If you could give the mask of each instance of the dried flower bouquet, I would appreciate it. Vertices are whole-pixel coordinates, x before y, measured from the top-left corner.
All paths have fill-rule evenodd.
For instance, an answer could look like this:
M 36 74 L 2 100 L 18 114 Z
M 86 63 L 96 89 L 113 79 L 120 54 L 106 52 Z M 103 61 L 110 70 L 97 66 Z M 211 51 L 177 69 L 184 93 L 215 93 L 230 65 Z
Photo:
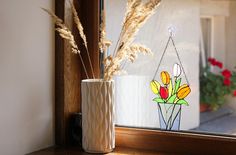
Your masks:
M 126 11 L 122 25 L 122 28 L 114 51 L 112 55 L 108 55 L 107 51 L 111 43 L 106 37 L 105 10 L 102 11 L 102 21 L 100 27 L 100 38 L 99 45 L 100 51 L 103 55 L 103 68 L 100 69 L 104 71 L 103 77 L 105 81 L 109 81 L 116 75 L 122 72 L 121 64 L 127 61 L 135 62 L 138 53 L 148 54 L 152 54 L 151 50 L 144 45 L 138 43 L 134 43 L 134 39 L 140 29 L 146 22 L 154 13 L 161 0 L 150 0 L 144 3 L 142 0 L 127 0 L 127 4 Z M 80 59 L 87 78 L 89 78 L 88 72 L 77 45 L 73 35 L 71 31 L 67 27 L 60 18 L 59 18 L 52 12 L 46 9 L 42 9 L 51 15 L 57 27 L 56 30 L 60 35 L 61 37 L 69 42 L 71 46 L 71 51 L 76 54 L 79 54 Z M 93 79 L 95 78 L 93 69 L 87 45 L 86 36 L 84 33 L 82 24 L 75 8 L 74 3 L 70 2 L 74 19 L 81 38 L 83 40 L 89 62 L 89 66 L 92 72 Z

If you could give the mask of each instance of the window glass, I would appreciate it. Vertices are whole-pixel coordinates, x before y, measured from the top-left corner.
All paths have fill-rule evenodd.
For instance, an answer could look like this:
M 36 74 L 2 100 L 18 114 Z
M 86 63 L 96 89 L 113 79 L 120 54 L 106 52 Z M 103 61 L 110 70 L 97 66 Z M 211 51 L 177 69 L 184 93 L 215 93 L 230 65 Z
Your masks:
M 157 9 L 156 13 L 150 18 L 140 30 L 135 38 L 134 43 L 141 43 L 152 50 L 153 55 L 144 55 L 140 54 L 135 62 L 124 61 L 122 67 L 127 73 L 115 77 L 116 85 L 116 125 L 125 126 L 161 129 L 165 123 L 168 124 L 168 119 L 160 119 L 172 115 L 169 126 L 173 127 L 172 130 L 183 130 L 200 131 L 227 134 L 236 134 L 236 101 L 234 89 L 236 82 L 235 72 L 236 46 L 236 32 L 235 28 L 236 24 L 236 2 L 232 1 L 196 0 L 162 0 L 161 4 Z M 184 99 L 188 102 L 188 106 L 184 103 L 180 106 L 177 104 L 158 104 L 152 100 L 158 96 L 151 90 L 150 83 L 153 79 L 160 82 L 163 87 L 165 87 L 161 74 L 162 71 L 167 71 L 172 79 L 173 87 L 175 87 L 175 80 L 173 71 L 173 67 L 177 63 L 181 69 L 181 85 L 186 84 L 191 88 L 191 93 Z M 113 55 L 118 38 L 121 31 L 121 27 L 126 9 L 126 0 L 113 1 L 105 0 L 106 23 L 107 35 L 108 39 L 112 41 L 112 45 L 109 49 L 109 54 Z M 167 45 L 170 34 L 171 40 Z M 206 72 L 207 65 L 210 69 Z M 170 113 L 165 111 L 169 109 Z M 155 75 L 156 69 L 158 74 Z M 162 111 L 163 115 L 159 115 Z

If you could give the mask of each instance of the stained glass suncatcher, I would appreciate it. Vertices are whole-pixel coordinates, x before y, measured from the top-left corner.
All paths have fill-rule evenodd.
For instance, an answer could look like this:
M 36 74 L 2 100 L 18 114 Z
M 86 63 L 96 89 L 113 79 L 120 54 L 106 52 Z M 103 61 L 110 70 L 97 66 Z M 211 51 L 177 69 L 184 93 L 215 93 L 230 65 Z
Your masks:
M 179 130 L 180 128 L 181 118 L 181 114 L 182 106 L 188 106 L 189 104 L 186 98 L 190 93 L 191 91 L 189 83 L 182 64 L 177 50 L 175 46 L 174 41 L 172 37 L 172 35 L 170 35 L 170 36 L 165 49 L 162 56 L 153 79 L 150 84 L 151 89 L 152 91 L 156 96 L 153 100 L 158 106 L 158 112 L 159 116 L 160 128 L 164 130 Z M 168 46 L 170 42 L 171 41 L 175 49 L 175 51 L 179 61 L 179 63 L 174 63 L 173 68 L 172 74 L 169 73 L 171 72 L 166 71 L 162 71 L 160 72 L 160 76 L 161 82 L 156 81 L 155 79 L 156 75 L 158 72 L 160 64 Z M 186 78 L 186 83 L 182 82 L 183 81 L 181 75 L 184 75 L 185 80 Z

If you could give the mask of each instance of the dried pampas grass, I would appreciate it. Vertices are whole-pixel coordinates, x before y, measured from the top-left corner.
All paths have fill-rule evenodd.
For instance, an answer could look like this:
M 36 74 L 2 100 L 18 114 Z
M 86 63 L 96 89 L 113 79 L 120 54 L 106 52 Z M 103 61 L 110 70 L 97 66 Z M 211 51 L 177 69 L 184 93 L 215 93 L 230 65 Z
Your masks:
M 86 35 L 85 35 L 83 27 L 77 12 L 73 3 L 70 1 L 71 6 L 72 8 L 72 12 L 74 17 L 74 21 L 76 25 L 79 32 L 80 36 L 82 39 L 84 43 L 85 49 L 86 47 L 86 52 L 89 62 L 89 63 L 92 73 L 93 78 L 95 78 L 95 77 L 92 64 L 88 50 Z
M 80 53 L 80 52 L 76 43 L 74 39 L 74 37 L 71 32 L 64 28 L 56 28 L 56 31 L 60 33 L 58 34 L 64 39 L 68 40 L 69 44 L 70 44 L 72 49 L 71 49 L 73 53 L 77 54 Z
M 132 63 L 137 58 L 137 54 L 139 53 L 152 54 L 151 50 L 142 45 L 138 44 L 133 44 L 134 39 L 140 29 L 146 22 L 155 12 L 156 9 L 160 3 L 161 0 L 149 0 L 148 2 L 144 3 L 143 4 L 141 0 L 128 0 L 127 3 L 126 11 L 119 38 L 118 39 L 112 59 L 112 61 L 104 61 L 105 65 L 104 78 L 105 80 L 109 80 L 121 70 L 120 66 L 122 62 L 123 61 L 129 59 Z
M 63 21 L 52 12 L 44 8 L 41 8 L 45 11 L 53 18 L 54 22 L 57 27 L 55 30 L 57 31 L 62 38 L 68 41 L 71 46 L 71 49 L 73 53 L 78 54 L 79 54 L 80 59 L 85 72 L 87 78 L 89 78 L 87 70 L 79 50 L 73 35 L 72 33 L 63 22 Z
M 74 17 L 74 21 L 76 25 L 79 32 L 80 36 L 82 39 L 84 43 L 84 46 L 87 48 L 85 49 L 89 48 L 87 46 L 87 41 L 85 33 L 84 35 L 84 30 L 81 22 L 79 16 L 78 18 L 78 14 L 73 3 L 70 1 L 71 6 L 72 8 L 72 12 Z
M 107 51 L 111 43 L 106 37 L 106 30 L 105 11 L 102 12 L 102 19 L 100 27 L 100 31 L 99 48 L 102 53 L 104 58 L 103 62 L 103 66 L 104 74 L 103 76 L 104 80 L 111 80 L 113 76 L 119 74 L 124 73 L 121 66 L 122 62 L 128 60 L 134 62 L 138 55 L 138 53 L 148 54 L 152 54 L 151 50 L 145 46 L 141 44 L 133 43 L 135 37 L 140 29 L 143 25 L 155 11 L 161 0 L 150 0 L 144 4 L 141 0 L 127 0 L 127 6 L 126 11 L 122 25 L 122 28 L 118 40 L 116 44 L 115 51 L 113 52 L 113 56 L 108 56 Z M 77 45 L 74 37 L 72 33 L 63 22 L 60 18 L 59 18 L 53 13 L 46 9 L 42 8 L 45 11 L 52 17 L 57 27 L 55 29 L 63 39 L 67 40 L 71 46 L 71 49 L 73 53 L 79 54 L 84 70 L 86 74 L 87 78 L 89 78 L 84 62 L 81 56 L 80 51 Z M 75 23 L 81 37 L 84 43 L 89 62 L 91 69 L 93 77 L 94 79 L 94 73 L 90 57 L 89 55 L 87 42 L 83 27 L 75 7 L 74 4 L 70 2 Z
M 62 28 L 66 28 L 64 29 L 68 28 L 64 25 L 66 24 L 63 24 L 63 21 L 52 12 L 47 9 L 43 8 L 40 8 L 49 14 L 53 19 L 55 24 L 58 26 Z
M 108 55 L 108 49 L 112 43 L 106 38 L 106 27 L 105 12 L 106 11 L 102 10 L 101 15 L 100 33 L 99 46 L 100 51 L 102 55 L 103 59 L 102 61 L 104 62 Z M 104 63 L 100 66 L 102 67 L 102 72 L 103 70 L 104 72 L 103 66 L 104 68 Z M 103 78 L 103 72 L 101 74 Z
M 151 50 L 144 45 L 139 44 L 135 44 L 125 49 L 125 50 L 127 54 L 127 59 L 131 61 L 132 63 L 137 59 L 138 53 L 143 53 L 141 54 L 147 55 L 145 54 L 151 55 L 153 54 Z
M 72 50 L 72 52 L 76 54 L 81 52 L 79 51 L 81 50 L 79 50 L 74 38 L 73 34 L 72 33 L 63 22 L 63 21 L 52 12 L 44 8 L 41 8 L 45 11 L 52 17 L 57 27 L 55 30 L 60 33 L 58 34 L 64 39 L 68 41 L 71 46 Z
M 100 31 L 100 35 L 99 46 L 100 50 L 102 53 L 107 51 L 107 48 L 111 45 L 111 41 L 109 41 L 106 37 L 106 23 L 105 16 L 105 12 L 104 9 L 101 13 L 101 18 Z

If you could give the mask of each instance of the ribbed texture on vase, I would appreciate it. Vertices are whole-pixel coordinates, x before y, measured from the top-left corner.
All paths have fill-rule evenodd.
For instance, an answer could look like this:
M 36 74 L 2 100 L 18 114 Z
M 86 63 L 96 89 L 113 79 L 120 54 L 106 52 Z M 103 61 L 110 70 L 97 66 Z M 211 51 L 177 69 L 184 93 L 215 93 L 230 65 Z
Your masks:
M 114 149 L 115 145 L 115 141 L 114 118 L 114 82 L 112 81 L 105 82 L 100 80 L 96 81 L 97 80 L 88 81 L 90 80 L 86 80 L 82 82 L 82 130 L 83 134 L 82 139 L 82 144 L 83 148 L 86 152 L 95 153 L 103 153 L 110 152 Z

